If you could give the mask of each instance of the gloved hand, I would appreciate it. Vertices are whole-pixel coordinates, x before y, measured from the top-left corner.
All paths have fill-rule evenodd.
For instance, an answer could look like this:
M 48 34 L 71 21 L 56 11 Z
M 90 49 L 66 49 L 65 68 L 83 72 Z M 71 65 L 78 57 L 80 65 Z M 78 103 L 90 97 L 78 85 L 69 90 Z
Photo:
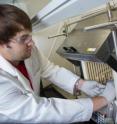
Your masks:
M 112 81 L 108 81 L 106 85 L 106 88 L 105 88 L 103 93 L 99 95 L 105 97 L 109 103 L 110 102 L 113 101 L 115 99 L 115 95 L 116 95 L 113 81 L 111 80 Z
M 83 82 L 81 86 L 79 87 L 78 85 L 78 89 L 90 96 L 93 97 L 98 95 L 102 93 L 105 87 L 104 85 L 97 83 L 97 81 L 89 80 L 88 81 L 86 80 L 87 81 L 83 80 Z M 79 81 L 79 83 L 80 83 L 80 82 Z

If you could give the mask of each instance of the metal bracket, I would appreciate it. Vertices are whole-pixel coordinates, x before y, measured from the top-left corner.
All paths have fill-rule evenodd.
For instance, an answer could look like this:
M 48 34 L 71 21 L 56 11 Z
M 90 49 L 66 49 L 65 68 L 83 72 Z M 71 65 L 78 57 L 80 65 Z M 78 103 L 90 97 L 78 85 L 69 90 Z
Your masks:
M 68 26 L 65 22 L 63 27 L 64 29 L 62 34 L 55 35 L 53 36 L 49 36 L 48 39 L 54 38 L 57 37 L 63 36 L 67 37 L 68 35 Z

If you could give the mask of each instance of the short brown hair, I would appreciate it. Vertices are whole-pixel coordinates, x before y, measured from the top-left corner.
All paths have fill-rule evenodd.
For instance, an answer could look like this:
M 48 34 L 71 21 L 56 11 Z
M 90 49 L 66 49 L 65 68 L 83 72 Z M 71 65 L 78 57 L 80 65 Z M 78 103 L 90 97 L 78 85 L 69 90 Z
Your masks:
M 23 30 L 27 30 L 32 31 L 32 28 L 31 21 L 27 14 L 22 10 L 12 5 L 6 4 L 1 4 L 0 7 L 0 44 L 3 44 L 8 43 L 11 38 L 17 34 L 15 33 L 17 33 Z

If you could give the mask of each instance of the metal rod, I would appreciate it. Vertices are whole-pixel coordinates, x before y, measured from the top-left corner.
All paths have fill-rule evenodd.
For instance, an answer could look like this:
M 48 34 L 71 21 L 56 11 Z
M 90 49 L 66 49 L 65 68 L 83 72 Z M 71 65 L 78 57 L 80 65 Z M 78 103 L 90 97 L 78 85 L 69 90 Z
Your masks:
M 108 18 L 111 23 L 112 20 L 112 15 L 110 3 L 107 3 L 107 6 Z
M 49 36 L 48 39 L 49 39 L 62 36 L 67 36 L 66 33 L 61 34 L 52 36 Z
M 114 45 L 116 57 L 117 60 L 117 38 L 116 31 L 117 29 L 112 29 L 111 28 L 112 34 Z M 107 8 L 108 16 L 110 23 L 112 20 L 112 16 L 111 7 L 109 3 L 107 3 Z M 116 28 L 116 23 L 115 26 Z
M 112 32 L 113 42 L 114 40 L 114 44 L 116 56 L 117 59 L 117 38 L 116 31 L 114 29 Z
M 112 30 L 117 28 L 117 21 L 112 21 L 114 22 L 108 22 L 104 23 L 91 26 L 86 27 L 85 26 L 84 31 L 88 31 L 98 29 L 112 29 Z

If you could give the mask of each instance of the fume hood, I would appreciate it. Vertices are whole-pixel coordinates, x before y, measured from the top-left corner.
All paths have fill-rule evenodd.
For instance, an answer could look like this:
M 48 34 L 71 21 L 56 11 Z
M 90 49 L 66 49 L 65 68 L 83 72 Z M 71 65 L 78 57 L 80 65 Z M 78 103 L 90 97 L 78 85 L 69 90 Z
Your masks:
M 92 25 L 100 24 L 108 22 L 108 17 L 106 12 L 104 13 L 103 13 L 89 17 L 89 18 L 79 21 L 78 23 L 71 33 L 69 33 L 67 38 L 66 38 L 64 42 L 56 52 L 67 59 L 72 60 L 82 61 L 81 60 L 85 61 L 102 62 L 106 63 L 113 68 L 116 72 L 117 70 L 117 65 L 116 67 L 117 61 L 114 48 L 114 44 L 111 31 L 107 29 L 101 30 L 96 30 L 88 31 L 82 30 L 86 27 Z M 116 21 L 117 19 L 117 10 L 113 10 L 112 12 L 113 16 L 113 20 Z

